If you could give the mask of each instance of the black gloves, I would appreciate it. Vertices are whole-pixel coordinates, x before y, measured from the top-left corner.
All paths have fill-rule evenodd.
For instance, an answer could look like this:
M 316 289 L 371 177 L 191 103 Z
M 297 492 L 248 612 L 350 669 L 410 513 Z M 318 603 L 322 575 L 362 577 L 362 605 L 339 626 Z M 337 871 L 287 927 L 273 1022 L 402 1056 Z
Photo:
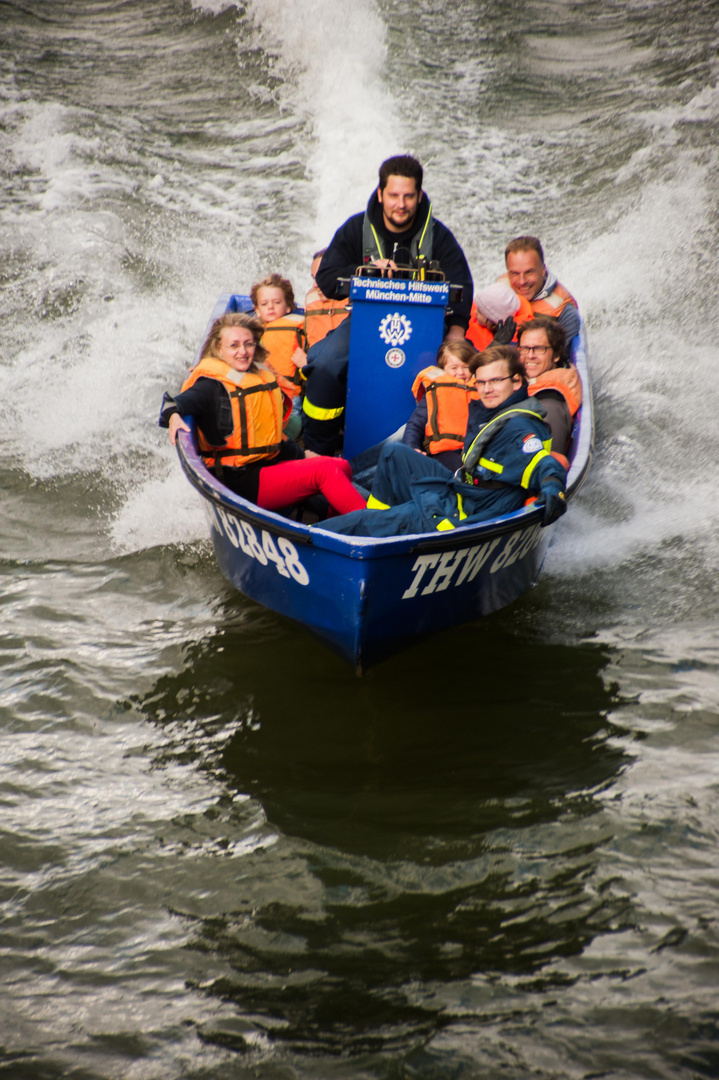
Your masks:
M 497 324 L 497 328 L 490 344 L 495 345 L 508 344 L 512 342 L 517 326 L 515 321 L 511 316 L 505 320 L 501 321 Z
M 564 514 L 567 508 L 563 489 L 559 485 L 558 481 L 553 481 L 542 485 L 538 500 L 540 508 L 543 504 L 543 511 L 542 526 L 545 527 L 551 524 Z

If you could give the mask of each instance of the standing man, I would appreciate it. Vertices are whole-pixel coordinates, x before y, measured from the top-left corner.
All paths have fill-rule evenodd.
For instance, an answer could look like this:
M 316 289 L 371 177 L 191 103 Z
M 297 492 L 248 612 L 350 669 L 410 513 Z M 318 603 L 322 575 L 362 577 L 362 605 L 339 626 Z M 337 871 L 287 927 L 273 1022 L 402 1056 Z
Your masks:
M 371 265 L 391 271 L 419 255 L 438 262 L 448 281 L 463 287 L 463 298 L 446 318 L 446 338 L 463 339 L 468 326 L 473 294 L 472 278 L 464 253 L 450 230 L 433 216 L 431 202 L 422 188 L 423 170 L 419 161 L 409 154 L 386 159 L 380 167 L 378 187 L 369 200 L 366 211 L 353 215 L 338 229 L 324 255 L 316 275 L 317 286 L 326 297 L 337 298 L 338 279 L 352 277 L 360 265 Z M 351 317 L 310 350 L 304 373 L 308 381 L 303 406 L 303 438 L 306 449 L 313 453 L 332 454 L 339 449 L 344 416 Z
M 506 281 L 517 294 L 529 301 L 535 314 L 549 315 L 557 319 L 566 332 L 567 342 L 579 332 L 580 324 L 577 302 L 569 292 L 546 267 L 542 246 L 538 238 L 531 236 L 520 236 L 509 243 L 505 250 L 505 261 L 508 272 L 498 280 Z

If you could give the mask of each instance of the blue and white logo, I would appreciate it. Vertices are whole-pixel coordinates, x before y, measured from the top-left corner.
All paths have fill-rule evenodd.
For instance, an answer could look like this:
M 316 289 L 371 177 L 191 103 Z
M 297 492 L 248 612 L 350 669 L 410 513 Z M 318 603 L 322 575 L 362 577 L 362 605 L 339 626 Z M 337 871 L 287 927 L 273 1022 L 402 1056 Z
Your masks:
M 525 454 L 536 453 L 543 449 L 543 445 L 541 441 L 538 437 L 530 437 L 523 443 L 522 450 Z
M 401 345 L 408 341 L 412 332 L 412 326 L 410 321 L 405 315 L 395 312 L 396 313 L 386 315 L 382 320 L 379 327 L 379 332 L 382 339 L 389 346 L 396 347 Z

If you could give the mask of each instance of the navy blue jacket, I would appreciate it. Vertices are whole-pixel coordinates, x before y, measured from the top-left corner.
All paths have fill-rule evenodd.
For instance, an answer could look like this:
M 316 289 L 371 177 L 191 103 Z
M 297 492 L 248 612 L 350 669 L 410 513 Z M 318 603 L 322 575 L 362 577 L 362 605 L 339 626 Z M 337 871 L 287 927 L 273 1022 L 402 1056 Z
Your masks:
M 363 262 L 363 235 L 364 211 L 350 217 L 336 232 L 323 257 L 316 275 L 317 285 L 326 296 L 336 299 L 338 278 L 350 278 Z M 447 319 L 447 326 L 460 325 L 465 332 L 468 327 L 473 297 L 473 281 L 465 255 L 451 230 L 434 218 L 432 258 L 438 260 L 447 280 L 452 284 L 461 285 L 463 289 L 463 300 L 456 304 Z M 376 230 L 390 253 L 395 243 L 408 248 L 412 236 L 424 228 L 431 204 L 427 193 L 423 192 L 414 221 L 409 229 L 401 233 L 390 232 L 384 224 L 381 205 L 375 191 L 369 200 L 367 211 Z
M 547 452 L 545 445 L 550 439 L 549 429 L 540 417 L 529 410 L 537 404 L 528 398 L 526 388 L 522 387 L 495 409 L 489 410 L 479 402 L 471 402 L 465 452 L 469 450 L 481 427 L 511 411 L 511 415 L 487 445 L 474 473 L 477 483 L 467 483 L 454 477 L 430 457 L 420 455 L 401 443 L 389 443 L 385 446 L 373 483 L 372 494 L 378 502 L 390 506 L 387 510 L 371 509 L 357 511 L 322 522 L 321 528 L 350 535 L 387 536 L 436 531 L 485 520 L 519 509 L 530 495 L 539 495 L 543 487 L 564 492 L 566 475 L 560 463 Z M 494 486 L 484 486 L 484 480 Z

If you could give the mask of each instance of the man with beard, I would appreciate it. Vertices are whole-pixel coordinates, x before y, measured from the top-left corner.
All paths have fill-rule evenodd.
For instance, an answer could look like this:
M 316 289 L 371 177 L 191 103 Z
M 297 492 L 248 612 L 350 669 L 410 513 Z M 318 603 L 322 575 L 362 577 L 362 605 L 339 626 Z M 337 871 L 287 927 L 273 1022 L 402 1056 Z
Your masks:
M 388 158 L 380 167 L 378 187 L 369 200 L 366 211 L 353 215 L 338 229 L 324 255 L 316 275 L 317 286 L 326 297 L 337 298 L 339 278 L 352 278 L 359 266 L 371 265 L 391 273 L 401 265 L 419 257 L 438 262 L 447 280 L 463 288 L 463 297 L 446 316 L 446 338 L 464 338 L 469 322 L 473 292 L 472 278 L 464 253 L 450 230 L 433 216 L 431 202 L 422 188 L 423 170 L 419 161 L 409 154 Z M 313 453 L 333 454 L 339 449 L 344 417 L 351 317 L 309 351 L 304 374 L 307 380 L 303 408 L 303 440 L 306 449 Z

